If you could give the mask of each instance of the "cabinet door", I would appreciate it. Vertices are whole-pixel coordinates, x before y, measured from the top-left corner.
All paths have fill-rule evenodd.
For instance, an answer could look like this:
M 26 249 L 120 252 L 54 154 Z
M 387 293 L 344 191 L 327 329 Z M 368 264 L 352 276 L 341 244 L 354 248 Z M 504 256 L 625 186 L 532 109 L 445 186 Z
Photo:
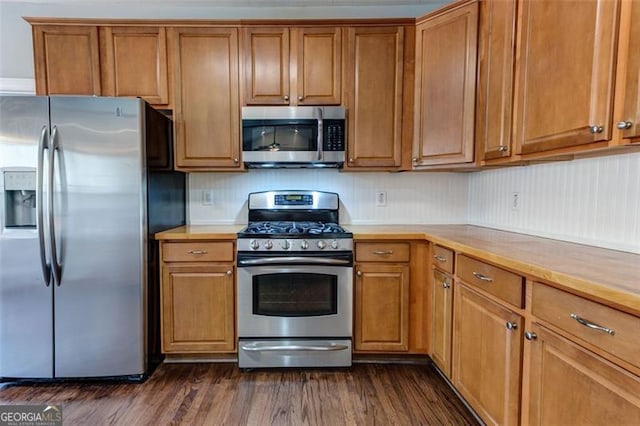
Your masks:
M 472 162 L 474 158 L 474 143 L 477 35 L 478 15 L 478 3 L 472 3 L 429 19 L 418 25 L 416 29 L 416 85 L 414 147 L 413 154 L 414 166 Z
M 295 85 L 297 89 L 296 98 L 298 105 L 339 105 L 341 98 L 341 36 L 342 32 L 341 28 L 300 28 L 292 30 L 292 43 L 291 68 L 297 68 L 292 72 L 292 76 L 296 76 L 297 81 Z
M 516 1 L 488 0 L 480 3 L 480 36 L 478 57 L 479 79 L 478 77 L 476 124 L 476 141 L 483 160 L 488 160 L 511 156 L 511 150 L 513 75 L 515 41 Z
M 233 265 L 196 265 L 164 264 L 162 276 L 162 350 L 167 353 L 218 352 L 216 351 L 230 352 L 235 350 L 235 334 L 234 315 L 235 309 Z
M 289 53 L 289 28 L 245 28 L 243 34 L 244 88 L 244 100 L 247 105 L 257 104 L 268 105 L 288 105 L 290 100 Z
M 452 324 L 452 282 L 452 278 L 434 269 L 432 280 L 432 299 L 433 303 L 432 326 L 432 347 L 431 356 L 433 360 L 447 377 L 451 377 L 451 346 Z
M 345 83 L 345 102 L 348 113 L 348 168 L 365 167 L 396 168 L 401 166 L 402 108 L 404 45 L 404 27 L 387 27 L 381 28 L 347 28 Z
M 170 44 L 173 58 L 174 116 L 176 168 L 187 170 L 209 170 L 219 168 L 240 168 L 240 118 L 238 75 L 238 37 L 236 28 L 172 28 L 170 32 Z
M 33 32 L 36 88 L 37 95 L 101 95 L 100 68 L 98 30 L 96 26 L 61 26 L 33 25 Z
M 528 423 L 532 425 L 566 424 L 608 424 L 613 425 L 636 424 L 640 418 L 640 379 L 635 376 L 552 332 L 534 324 L 531 329 L 537 338 L 525 344 L 530 346 L 530 394 Z
M 409 265 L 396 265 L 369 263 L 356 265 L 355 294 L 355 316 L 354 349 L 361 351 L 391 352 L 408 351 L 409 311 Z
M 624 2 L 626 24 L 628 25 L 628 47 L 626 60 L 627 64 L 626 79 L 624 97 L 625 101 L 624 104 L 623 116 L 619 118 L 616 124 L 623 129 L 623 138 L 636 139 L 632 142 L 640 142 L 640 2 L 636 1 Z
M 103 27 L 100 31 L 101 50 L 100 51 L 103 94 L 109 96 L 123 96 L 140 97 L 155 105 L 169 105 L 169 96 L 167 76 L 166 32 L 164 28 L 152 27 Z
M 518 38 L 518 51 L 516 55 L 516 85 L 514 103 L 514 133 L 517 153 L 532 153 L 610 140 L 611 136 L 613 81 L 618 9 L 620 2 L 607 0 L 582 1 L 527 0 L 520 2 Z
M 520 410 L 520 395 L 522 334 L 520 329 L 523 322 L 520 316 L 460 283 L 455 282 L 452 363 L 452 380 L 455 387 L 487 424 L 518 424 Z

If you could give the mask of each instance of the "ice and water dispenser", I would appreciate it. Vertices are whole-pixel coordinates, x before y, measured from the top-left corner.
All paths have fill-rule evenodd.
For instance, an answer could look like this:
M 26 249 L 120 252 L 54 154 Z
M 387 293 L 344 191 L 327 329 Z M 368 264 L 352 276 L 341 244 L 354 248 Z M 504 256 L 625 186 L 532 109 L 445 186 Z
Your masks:
M 4 171 L 2 174 L 4 193 L 4 226 L 7 228 L 36 228 L 36 170 L 27 170 L 25 171 Z

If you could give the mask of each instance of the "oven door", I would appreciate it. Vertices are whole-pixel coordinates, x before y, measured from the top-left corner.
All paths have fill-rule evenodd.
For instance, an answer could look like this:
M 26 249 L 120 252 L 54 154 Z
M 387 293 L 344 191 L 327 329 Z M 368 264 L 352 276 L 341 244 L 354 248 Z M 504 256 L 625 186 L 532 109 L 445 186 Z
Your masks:
M 238 267 L 238 291 L 237 295 L 238 311 L 238 333 L 240 338 L 275 337 L 297 338 L 336 337 L 352 337 L 353 270 L 351 266 L 325 266 L 309 264 L 302 265 L 274 265 Z

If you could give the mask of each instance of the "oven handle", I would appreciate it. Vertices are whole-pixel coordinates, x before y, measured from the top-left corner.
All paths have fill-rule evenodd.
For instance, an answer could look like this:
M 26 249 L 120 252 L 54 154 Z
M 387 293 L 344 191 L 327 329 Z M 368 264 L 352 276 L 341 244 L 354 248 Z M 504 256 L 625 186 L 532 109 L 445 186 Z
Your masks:
M 349 260 L 344 259 L 322 258 L 310 257 L 293 256 L 289 257 L 269 257 L 249 259 L 238 259 L 238 266 L 255 266 L 275 264 L 288 264 L 295 265 L 299 264 L 330 265 L 349 266 L 352 262 Z
M 252 352 L 268 352 L 291 351 L 336 351 L 350 349 L 347 345 L 332 344 L 328 346 L 310 345 L 282 345 L 260 346 L 241 346 L 241 350 Z
M 317 160 L 321 162 L 323 155 L 323 137 L 324 139 L 323 131 L 324 133 L 323 126 L 323 112 L 322 108 L 318 107 L 317 109 L 318 113 L 318 125 L 317 148 Z

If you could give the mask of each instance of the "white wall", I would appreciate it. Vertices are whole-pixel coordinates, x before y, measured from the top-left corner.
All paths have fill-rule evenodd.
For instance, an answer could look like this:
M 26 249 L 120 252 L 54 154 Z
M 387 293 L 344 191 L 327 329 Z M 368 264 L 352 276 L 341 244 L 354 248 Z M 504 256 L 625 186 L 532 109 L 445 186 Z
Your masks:
M 640 153 L 606 157 L 484 171 L 469 175 L 469 206 L 468 217 L 469 223 L 501 229 L 633 252 L 640 253 Z M 520 206 L 517 211 L 511 207 L 513 192 L 519 192 Z
M 340 223 L 365 224 L 391 224 L 466 223 L 468 178 L 465 174 L 431 173 L 345 173 L 334 170 L 301 169 L 285 170 L 251 170 L 245 173 L 193 173 L 189 175 L 189 219 L 191 224 L 247 223 L 247 197 L 249 192 L 280 189 L 307 189 L 337 192 L 341 199 Z M 377 190 L 387 191 L 387 207 L 375 207 L 375 194 Z M 212 206 L 202 206 L 203 190 L 212 190 L 214 202 Z

